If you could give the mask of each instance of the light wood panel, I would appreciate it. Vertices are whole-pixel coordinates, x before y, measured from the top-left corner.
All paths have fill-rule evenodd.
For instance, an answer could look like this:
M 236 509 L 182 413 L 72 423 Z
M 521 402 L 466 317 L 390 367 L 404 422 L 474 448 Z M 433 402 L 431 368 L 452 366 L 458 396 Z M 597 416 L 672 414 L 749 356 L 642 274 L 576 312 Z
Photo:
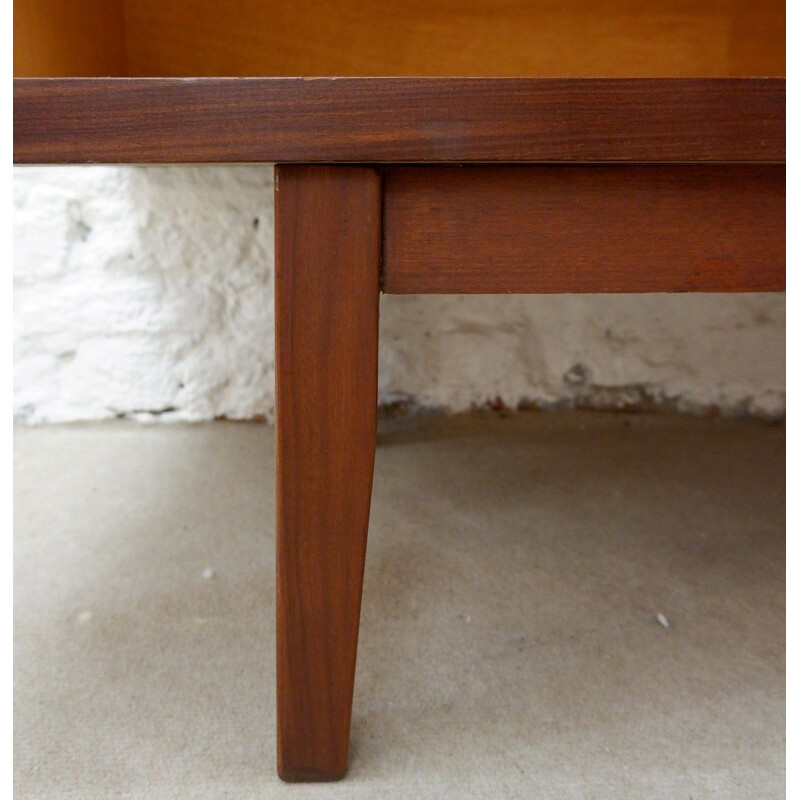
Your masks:
M 44 77 L 66 75 L 95 76 L 126 75 L 124 52 L 123 8 L 122 0 L 15 0 L 13 5 L 14 51 L 14 76 Z
M 785 285 L 785 170 L 784 166 L 747 166 L 537 167 L 391 168 L 385 174 L 383 288 L 388 293 L 523 293 L 784 291 Z
M 125 62 L 91 59 L 94 46 L 103 52 L 102 35 L 93 42 L 81 37 L 79 30 L 88 20 L 100 32 L 109 26 L 110 10 L 123 0 L 72 2 L 64 0 L 17 1 L 21 24 L 15 24 L 15 36 L 20 55 L 15 75 L 94 76 L 101 67 L 121 76 L 406 76 L 687 77 L 776 76 L 785 75 L 785 9 L 777 0 L 510 0 L 388 0 L 378 3 L 365 0 L 224 0 L 124 0 Z M 77 37 L 86 47 L 67 45 Z M 119 31 L 116 21 L 107 31 Z
M 518 76 L 587 77 L 784 75 L 784 5 L 771 0 L 527 0 L 335 0 L 331 2 L 234 0 L 228 3 L 126 0 L 130 75 L 165 75 Z

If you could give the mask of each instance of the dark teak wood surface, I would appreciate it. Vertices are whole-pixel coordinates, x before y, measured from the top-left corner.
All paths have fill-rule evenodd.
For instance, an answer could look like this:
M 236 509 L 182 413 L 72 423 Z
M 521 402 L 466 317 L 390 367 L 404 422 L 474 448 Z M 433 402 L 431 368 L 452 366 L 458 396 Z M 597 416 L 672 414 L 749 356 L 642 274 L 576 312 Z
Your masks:
M 14 158 L 16 163 L 350 162 L 410 163 L 421 162 L 782 162 L 785 158 L 785 79 L 574 79 L 362 78 L 96 79 L 15 79 L 14 84 Z
M 389 293 L 520 293 L 784 291 L 785 287 L 785 167 L 781 165 L 718 166 L 472 167 L 390 168 L 385 175 L 383 289 Z
M 276 170 L 276 294 L 277 662 L 278 772 L 285 780 L 328 780 L 340 778 L 346 771 L 362 585 L 376 437 L 378 321 L 381 196 L 380 174 L 368 168 L 282 166 Z

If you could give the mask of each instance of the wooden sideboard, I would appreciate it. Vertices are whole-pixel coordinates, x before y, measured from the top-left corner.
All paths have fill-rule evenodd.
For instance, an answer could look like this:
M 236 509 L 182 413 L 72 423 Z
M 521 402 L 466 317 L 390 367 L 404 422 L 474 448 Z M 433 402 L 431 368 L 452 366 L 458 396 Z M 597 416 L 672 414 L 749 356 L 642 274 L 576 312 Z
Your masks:
M 477 0 L 456 3 L 258 2 L 143 3 L 127 0 L 15 2 L 14 162 L 21 164 L 276 162 L 277 585 L 278 771 L 287 780 L 337 780 L 346 770 L 375 442 L 379 293 L 784 291 L 785 282 L 785 25 L 782 4 L 727 0 L 662 0 L 646 5 L 620 0 L 506 3 Z

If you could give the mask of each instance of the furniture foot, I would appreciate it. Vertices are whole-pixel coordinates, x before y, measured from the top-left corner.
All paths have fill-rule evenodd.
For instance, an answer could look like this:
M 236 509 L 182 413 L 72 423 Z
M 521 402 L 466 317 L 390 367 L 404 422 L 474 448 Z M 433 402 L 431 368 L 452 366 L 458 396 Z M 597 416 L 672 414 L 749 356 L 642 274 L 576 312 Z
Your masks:
M 336 781 L 346 773 L 362 585 L 376 436 L 378 314 L 381 234 L 381 182 L 379 173 L 366 167 L 276 166 L 275 191 L 276 247 L 276 407 L 277 507 L 276 552 L 277 613 L 277 756 L 279 777 L 288 781 Z

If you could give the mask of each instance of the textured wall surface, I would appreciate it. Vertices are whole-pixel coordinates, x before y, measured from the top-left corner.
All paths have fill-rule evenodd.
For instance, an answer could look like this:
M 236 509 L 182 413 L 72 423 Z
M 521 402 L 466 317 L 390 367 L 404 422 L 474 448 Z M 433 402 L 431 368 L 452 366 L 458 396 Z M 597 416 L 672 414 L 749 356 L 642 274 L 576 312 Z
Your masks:
M 15 411 L 18 419 L 33 422 L 136 416 L 146 419 L 272 418 L 274 408 L 272 168 L 266 167 L 97 167 L 16 168 L 14 175 Z M 485 405 L 649 407 L 782 417 L 785 406 L 785 299 L 783 295 L 633 295 L 625 296 L 474 296 L 382 297 L 381 306 L 380 402 L 458 410 Z

